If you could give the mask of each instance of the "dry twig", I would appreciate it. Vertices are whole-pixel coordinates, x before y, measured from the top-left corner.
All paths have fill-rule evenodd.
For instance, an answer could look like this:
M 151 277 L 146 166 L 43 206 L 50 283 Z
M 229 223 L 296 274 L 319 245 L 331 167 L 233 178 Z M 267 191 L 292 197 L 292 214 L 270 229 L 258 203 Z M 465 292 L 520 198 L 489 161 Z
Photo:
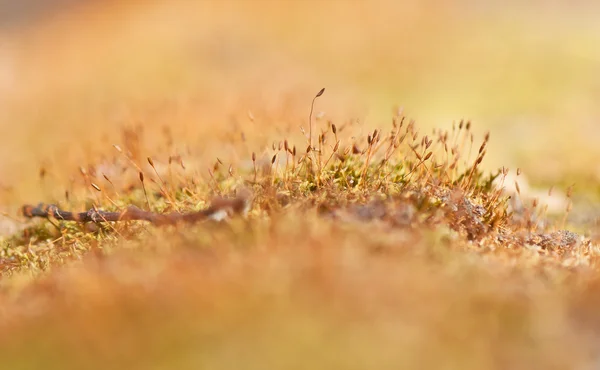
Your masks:
M 208 220 L 214 220 L 219 221 L 235 214 L 246 214 L 251 205 L 251 198 L 249 194 L 242 194 L 233 199 L 218 198 L 214 200 L 209 208 L 197 212 L 161 214 L 142 210 L 135 206 L 130 206 L 125 210 L 121 212 L 107 212 L 93 208 L 85 212 L 72 212 L 59 209 L 56 205 L 50 205 L 41 203 L 37 206 L 25 205 L 22 208 L 22 212 L 25 217 L 32 218 L 36 217 L 47 218 L 54 218 L 60 220 L 82 222 L 91 222 L 98 223 L 105 222 L 128 221 L 137 220 L 148 221 L 157 226 L 168 225 L 172 225 L 180 223 L 193 223 Z

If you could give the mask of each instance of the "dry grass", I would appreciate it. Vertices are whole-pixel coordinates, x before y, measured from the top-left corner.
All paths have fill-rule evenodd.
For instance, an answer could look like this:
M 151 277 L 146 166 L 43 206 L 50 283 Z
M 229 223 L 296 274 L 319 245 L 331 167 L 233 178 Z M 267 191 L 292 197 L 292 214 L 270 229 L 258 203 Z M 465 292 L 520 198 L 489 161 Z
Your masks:
M 565 60 L 584 49 L 585 42 L 518 57 L 505 54 L 526 47 L 520 35 L 529 35 L 536 46 L 543 45 L 544 36 L 526 32 L 536 27 L 523 21 L 513 33 L 505 33 L 504 15 L 491 17 L 490 9 L 454 4 L 472 24 L 518 47 L 483 51 L 477 63 L 460 53 L 437 64 L 440 55 L 453 50 L 468 51 L 481 42 L 471 28 L 448 20 L 452 5 L 327 2 L 318 9 L 298 3 L 236 2 L 190 4 L 183 2 L 114 2 L 97 4 L 42 22 L 5 38 L 16 47 L 18 82 L 11 85 L 2 114 L 4 136 L 0 168 L 3 204 L 18 230 L 0 240 L 0 355 L 6 368 L 240 368 L 435 368 L 586 369 L 598 359 L 598 244 L 593 229 L 575 219 L 573 188 L 565 189 L 565 204 L 556 215 L 544 205 L 549 198 L 529 199 L 522 173 L 497 165 L 516 162 L 522 139 L 507 140 L 511 127 L 493 127 L 496 118 L 529 103 L 526 113 L 539 109 L 558 120 L 597 114 L 592 106 L 575 115 L 544 108 L 568 92 L 577 104 L 593 97 L 588 72 L 595 63 L 586 60 L 564 86 Z M 157 213 L 203 211 L 215 197 L 228 198 L 250 190 L 253 204 L 246 217 L 158 227 L 140 221 L 82 224 L 56 219 L 22 220 L 16 210 L 21 204 L 42 201 L 76 212 L 95 208 L 121 212 L 131 205 Z M 573 176 L 561 171 L 581 154 L 551 143 L 563 133 L 550 118 L 545 130 L 522 147 L 533 149 L 539 144 L 564 156 L 555 167 L 568 186 L 585 171 L 573 167 Z M 535 181 L 554 181 L 558 176 L 540 167 L 549 157 L 530 155 L 523 171 Z M 507 80 L 499 71 L 504 59 L 535 66 L 544 59 L 545 68 L 523 69 Z M 470 77 L 456 94 L 463 98 L 443 98 L 440 92 L 457 81 L 449 76 L 468 70 Z M 410 120 L 400 109 L 388 113 L 398 97 L 423 117 L 423 125 Z M 432 123 L 447 116 L 460 117 L 465 109 L 475 115 L 477 124 L 460 119 L 446 129 Z M 565 22 L 561 29 L 594 37 L 598 29 L 586 29 L 583 17 L 578 28 Z M 468 104 L 482 91 L 469 90 L 471 85 L 497 93 Z M 550 11 L 541 15 L 538 27 L 555 18 Z M 368 114 L 356 101 L 366 101 L 377 113 Z M 501 188 L 515 185 L 511 200 Z M 549 78 L 541 90 L 535 78 Z M 557 54 L 552 64 L 543 58 Z

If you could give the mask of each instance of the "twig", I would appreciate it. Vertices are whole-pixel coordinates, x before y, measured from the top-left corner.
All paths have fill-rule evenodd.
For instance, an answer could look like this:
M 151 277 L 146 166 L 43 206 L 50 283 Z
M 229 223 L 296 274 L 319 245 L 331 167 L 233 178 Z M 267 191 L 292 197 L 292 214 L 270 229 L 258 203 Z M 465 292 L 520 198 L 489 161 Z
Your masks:
M 105 222 L 128 221 L 136 220 L 147 221 L 157 226 L 168 225 L 174 225 L 180 223 L 193 223 L 208 220 L 212 220 L 219 221 L 229 216 L 236 214 L 246 214 L 251 205 L 251 198 L 249 194 L 241 194 L 237 198 L 231 199 L 218 198 L 214 200 L 209 208 L 197 212 L 161 214 L 142 210 L 135 206 L 130 206 L 125 210 L 121 212 L 108 212 L 96 209 L 91 209 L 85 212 L 72 212 L 59 209 L 56 205 L 50 205 L 41 203 L 37 206 L 25 205 L 22 208 L 22 212 L 25 217 L 30 218 L 38 217 L 50 219 L 52 218 L 65 221 L 88 222 L 100 223 Z

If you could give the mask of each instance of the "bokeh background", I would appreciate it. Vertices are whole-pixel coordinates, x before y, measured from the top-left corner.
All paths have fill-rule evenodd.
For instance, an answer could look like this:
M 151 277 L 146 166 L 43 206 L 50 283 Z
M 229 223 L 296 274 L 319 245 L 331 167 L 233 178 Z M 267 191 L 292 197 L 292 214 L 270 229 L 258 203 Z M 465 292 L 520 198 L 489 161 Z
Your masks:
M 576 184 L 575 193 L 599 202 L 600 159 L 600 5 L 593 1 L 538 1 L 324 0 L 287 1 L 129 0 L 0 0 L 0 209 L 13 217 L 19 204 L 63 200 L 65 189 L 75 190 L 81 168 L 103 168 L 116 183 L 119 176 L 137 176 L 137 172 L 115 173 L 110 159 L 119 156 L 112 144 L 135 150 L 140 167 L 150 155 L 159 167 L 172 155 L 182 154 L 188 169 L 205 175 L 217 158 L 241 167 L 255 150 L 259 155 L 275 141 L 303 142 L 300 126 L 306 127 L 311 99 L 324 86 L 325 94 L 316 101 L 317 127 L 359 121 L 350 130 L 357 136 L 376 128 L 389 129 L 393 115 L 400 108 L 426 133 L 434 128 L 451 129 L 453 121 L 471 119 L 478 142 L 488 130 L 492 136 L 483 165 L 491 170 L 503 165 L 524 170 L 519 180 L 523 191 L 525 179 L 540 189 Z M 58 239 L 33 246 L 4 244 L 2 261 L 9 264 L 18 252 L 22 272 L 0 278 L 0 355 L 6 368 L 36 369 L 127 368 L 240 368 L 325 368 L 589 369 L 590 360 L 598 364 L 599 290 L 595 249 L 561 256 L 531 247 L 492 248 L 463 240 L 443 230 L 380 229 L 375 223 L 341 223 L 291 211 L 263 222 L 237 223 L 221 228 L 145 229 L 138 234 L 89 241 L 93 234 L 74 232 L 73 243 Z M 0 234 L 17 229 L 14 222 L 8 217 L 0 220 Z M 46 251 L 62 264 L 41 269 Z M 581 200 L 570 213 L 581 215 Z M 80 181 L 79 188 L 99 196 Z M 100 174 L 93 180 L 107 188 Z
M 306 125 L 311 98 L 323 86 L 327 93 L 317 102 L 317 111 L 335 122 L 358 120 L 367 128 L 389 126 L 393 111 L 400 107 L 425 130 L 451 127 L 453 120 L 470 119 L 477 134 L 491 130 L 491 142 L 484 165 L 491 169 L 501 166 L 520 167 L 531 183 L 540 186 L 580 184 L 592 193 L 600 176 L 600 145 L 600 37 L 599 6 L 593 1 L 446 1 L 340 0 L 318 1 L 130 1 L 0 0 L 0 183 L 5 203 L 44 200 L 52 186 L 62 189 L 79 166 L 96 163 L 121 140 L 123 127 L 144 127 L 144 155 L 159 155 L 168 150 L 152 143 L 168 127 L 175 143 L 206 163 L 233 150 L 222 145 L 227 136 L 243 130 L 254 147 L 266 146 L 287 132 L 299 133 L 299 126 Z M 43 166 L 51 181 L 40 187 L 39 172 Z

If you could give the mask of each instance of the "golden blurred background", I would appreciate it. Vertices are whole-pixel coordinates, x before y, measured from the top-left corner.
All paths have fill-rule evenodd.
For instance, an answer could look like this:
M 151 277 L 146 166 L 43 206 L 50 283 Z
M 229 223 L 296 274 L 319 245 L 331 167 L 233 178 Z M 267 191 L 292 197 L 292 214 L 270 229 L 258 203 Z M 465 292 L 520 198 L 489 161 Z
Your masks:
M 489 129 L 491 138 L 483 164 L 488 170 L 504 166 L 524 169 L 521 176 L 540 188 L 577 182 L 576 192 L 598 193 L 600 146 L 600 6 L 592 1 L 538 1 L 328 0 L 222 0 L 0 0 L 0 210 L 12 215 L 18 204 L 64 200 L 64 192 L 88 165 L 111 171 L 111 159 L 119 156 L 112 144 L 136 149 L 140 167 L 150 155 L 159 167 L 171 155 L 182 154 L 189 169 L 205 175 L 217 158 L 237 166 L 284 138 L 303 144 L 300 126 L 306 127 L 311 100 L 322 87 L 327 89 L 315 104 L 316 126 L 324 130 L 329 119 L 336 123 L 355 121 L 351 135 L 391 126 L 392 116 L 401 108 L 426 133 L 434 128 L 451 129 L 453 121 L 471 120 L 479 141 Z M 305 213 L 290 212 L 265 221 L 233 223 L 226 228 L 132 229 L 140 234 L 96 237 L 76 230 L 71 237 L 45 241 L 26 235 L 24 245 L 4 244 L 3 263 L 23 262 L 20 272 L 0 279 L 0 293 L 5 301 L 0 308 L 0 353 L 6 368 L 120 368 L 224 368 L 333 368 L 588 369 L 579 363 L 597 362 L 599 288 L 595 247 L 562 255 L 529 246 L 497 249 L 464 240 L 442 227 L 438 230 L 388 229 L 373 223 L 346 224 Z M 0 234 L 17 228 L 1 223 Z M 44 259 L 49 250 L 58 261 Z
M 594 159 L 600 157 L 600 43 L 599 5 L 592 1 L 536 1 L 525 4 L 517 1 L 394 1 L 390 0 L 268 1 L 53 1 L 33 0 L 17 2 L 1 1 L 0 64 L 0 184 L 6 193 L 4 202 L 36 201 L 47 196 L 38 180 L 40 167 L 45 167 L 54 186 L 62 189 L 79 167 L 100 161 L 122 138 L 122 127 L 144 127 L 144 155 L 156 155 L 175 150 L 161 147 L 165 125 L 171 132 L 175 144 L 207 163 L 218 156 L 246 156 L 248 151 L 223 146 L 224 139 L 243 130 L 255 150 L 291 132 L 300 136 L 299 126 L 306 125 L 311 98 L 323 86 L 327 91 L 317 102 L 316 110 L 335 122 L 358 120 L 367 128 L 389 126 L 394 109 L 399 107 L 423 129 L 450 128 L 453 121 L 470 119 L 479 135 L 490 129 L 492 138 L 485 163 L 491 170 L 500 166 L 521 167 L 531 182 L 542 185 L 599 180 L 600 166 Z

